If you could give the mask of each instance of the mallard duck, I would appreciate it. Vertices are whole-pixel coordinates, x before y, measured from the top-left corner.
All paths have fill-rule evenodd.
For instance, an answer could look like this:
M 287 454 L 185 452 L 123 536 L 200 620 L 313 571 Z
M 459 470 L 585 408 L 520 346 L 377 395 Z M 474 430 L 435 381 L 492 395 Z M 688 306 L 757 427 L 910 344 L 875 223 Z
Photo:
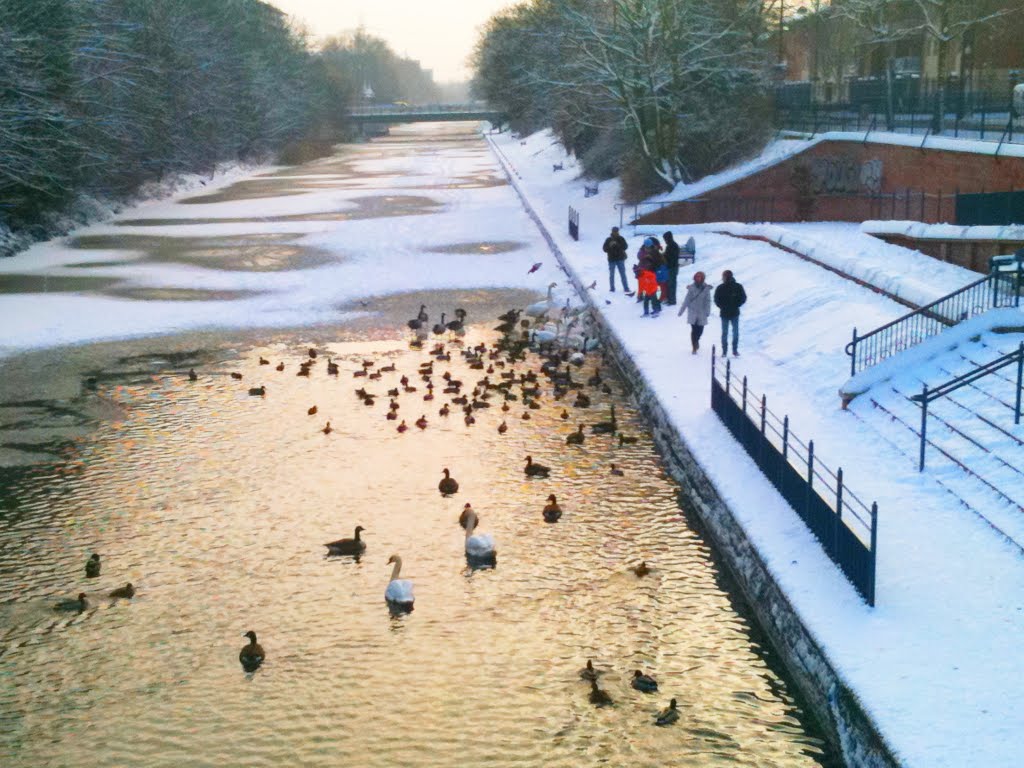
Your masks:
M 579 671 L 579 675 L 581 679 L 589 681 L 594 681 L 603 673 L 600 671 L 595 669 L 593 665 L 592 660 L 588 660 L 585 667 Z
M 409 580 L 403 580 L 399 578 L 402 561 L 398 555 L 393 555 L 388 559 L 388 564 L 395 564 L 385 593 L 385 598 L 389 605 L 395 609 L 407 612 L 412 612 L 414 604 L 413 583 Z
M 253 387 L 248 390 L 248 394 L 251 396 L 256 396 L 263 397 L 266 393 L 265 386 L 261 385 L 260 387 Z
M 527 456 L 524 471 L 527 476 L 534 477 L 548 477 L 550 472 L 550 468 L 540 464 L 534 463 L 531 456 Z
M 259 356 L 259 365 L 269 365 L 270 361 L 266 359 L 261 356 Z
M 362 526 L 356 526 L 354 530 L 354 534 L 353 538 L 344 538 L 325 544 L 328 550 L 328 555 L 360 555 L 365 551 L 366 547 L 365 542 L 361 540 L 361 532 L 365 530 Z
M 677 700 L 674 698 L 670 700 L 670 705 L 659 713 L 656 717 L 656 725 L 661 726 L 665 726 L 670 725 L 678 721 L 679 717 L 679 713 L 677 707 Z
M 613 700 L 607 692 L 599 688 L 596 678 L 591 681 L 591 691 L 589 697 L 589 701 L 597 707 L 609 706 L 613 704 Z
M 100 556 L 94 553 L 90 557 L 85 566 L 85 574 L 87 578 L 95 578 L 100 576 L 101 567 Z
M 257 637 L 255 632 L 250 630 L 242 636 L 249 638 L 250 642 L 242 648 L 239 654 L 239 660 L 243 667 L 248 673 L 256 670 L 261 665 L 265 658 L 265 652 L 261 645 L 257 642 Z
M 570 445 L 579 445 L 583 444 L 585 438 L 584 433 L 584 426 L 581 424 L 576 432 L 569 434 L 566 438 L 566 443 Z
M 115 598 L 121 598 L 130 599 L 134 597 L 136 592 L 132 583 L 128 582 L 122 587 L 114 589 L 109 594 L 110 597 Z
M 321 431 L 326 435 L 332 433 L 333 429 L 330 422 L 328 421 L 325 426 Z
M 458 491 L 459 485 L 455 479 L 451 477 L 449 469 L 445 468 L 443 471 L 444 478 L 439 482 L 438 487 L 439 490 L 443 496 L 449 496 L 454 494 Z
M 416 420 L 415 424 L 419 429 L 424 430 L 428 427 L 428 423 L 425 415 L 421 415 L 421 417 Z
M 188 373 L 189 381 L 194 382 L 198 380 L 198 376 L 194 369 L 195 368 L 190 368 Z
M 617 423 L 615 413 L 615 406 L 613 403 L 610 407 L 611 411 L 610 420 L 592 425 L 592 433 L 597 434 L 614 434 L 617 428 Z
M 402 420 L 396 429 L 399 433 L 403 433 L 407 431 L 408 427 L 405 421 L 406 420 Z
M 471 516 L 475 516 L 475 513 L 468 502 L 466 503 L 459 517 L 459 524 L 463 529 L 467 528 Z
M 589 408 L 591 404 L 591 399 L 585 393 L 579 392 L 573 404 L 573 406 L 577 408 Z
M 82 592 L 74 599 L 67 599 L 60 601 L 53 606 L 54 611 L 67 612 L 75 611 L 80 613 L 87 609 L 88 603 L 86 594 Z
M 569 418 L 569 413 L 564 408 L 559 417 L 563 420 L 568 420 Z
M 547 499 L 548 503 L 544 508 L 542 514 L 545 521 L 549 523 L 553 523 L 558 521 L 562 515 L 562 511 L 560 507 L 557 503 L 555 495 L 551 494 Z
M 650 570 L 645 561 L 642 561 L 640 564 L 631 568 L 635 575 L 639 577 L 643 577 L 649 574 Z
M 279 372 L 283 372 L 285 369 L 285 365 L 283 362 L 279 362 L 275 369 Z
M 230 375 L 232 379 L 239 380 L 243 378 L 243 374 L 236 372 L 232 372 Z
M 503 420 L 498 426 L 497 430 L 499 434 L 504 434 L 508 429 L 507 423 Z
M 647 693 L 655 693 L 658 689 L 658 682 L 652 677 L 643 673 L 639 670 L 635 670 L 634 675 L 631 681 L 631 686 L 635 689 Z
M 328 375 L 338 375 L 339 371 L 339 366 L 330 358 L 328 358 L 327 371 Z
M 389 410 L 386 415 L 386 419 L 389 420 L 397 420 L 398 416 L 397 417 L 397 412 L 393 410 Z
M 315 405 L 306 410 L 308 415 L 313 415 L 317 414 L 318 410 L 317 406 Z
M 624 476 L 623 470 L 619 468 L 613 463 L 610 466 L 610 474 L 614 476 Z
M 618 436 L 619 440 L 619 445 L 620 447 L 626 444 L 635 444 L 638 442 L 638 438 L 634 436 L 629 436 L 624 434 L 620 432 Z

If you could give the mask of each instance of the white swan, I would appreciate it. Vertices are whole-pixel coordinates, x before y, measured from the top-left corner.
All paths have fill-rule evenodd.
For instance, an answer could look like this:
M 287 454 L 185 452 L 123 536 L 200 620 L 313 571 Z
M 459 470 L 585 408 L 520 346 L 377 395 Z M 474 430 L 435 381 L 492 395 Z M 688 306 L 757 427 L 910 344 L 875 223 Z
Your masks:
M 553 309 L 555 305 L 553 297 L 553 290 L 557 285 L 556 281 L 549 284 L 546 299 L 530 305 L 524 310 L 525 314 L 531 317 L 539 318 L 548 314 Z
M 478 521 L 478 517 L 473 511 L 468 516 L 465 534 L 465 553 L 468 558 L 475 561 L 493 561 L 496 556 L 495 544 L 492 536 L 488 534 L 474 534 Z
M 385 593 L 385 599 L 391 605 L 402 610 L 411 611 L 414 603 L 413 584 L 410 580 L 399 579 L 402 560 L 398 555 L 393 555 L 388 559 L 388 564 L 394 563 L 390 580 Z

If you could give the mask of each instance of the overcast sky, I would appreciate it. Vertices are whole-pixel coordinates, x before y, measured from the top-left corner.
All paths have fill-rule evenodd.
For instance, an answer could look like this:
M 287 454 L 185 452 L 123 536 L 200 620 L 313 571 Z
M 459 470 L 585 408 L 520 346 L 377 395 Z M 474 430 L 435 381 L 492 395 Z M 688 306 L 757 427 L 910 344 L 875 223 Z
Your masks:
M 513 0 L 266 0 L 271 4 L 303 21 L 315 37 L 325 37 L 354 29 L 362 24 L 370 34 L 386 40 L 396 53 L 418 60 L 424 68 L 433 70 L 437 82 L 468 79 L 469 75 L 465 62 L 477 38 L 477 29 L 497 10 L 515 4 Z

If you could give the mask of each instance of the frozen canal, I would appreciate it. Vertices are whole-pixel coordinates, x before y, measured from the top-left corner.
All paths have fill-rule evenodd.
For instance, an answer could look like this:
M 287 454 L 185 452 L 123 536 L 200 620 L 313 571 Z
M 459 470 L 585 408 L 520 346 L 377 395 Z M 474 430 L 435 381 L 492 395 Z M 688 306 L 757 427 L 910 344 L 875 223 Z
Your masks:
M 595 352 L 571 374 L 580 387 L 559 397 L 550 379 L 539 374 L 533 409 L 518 384 L 507 402 L 496 388 L 469 426 L 442 374 L 463 382 L 462 396 L 486 376 L 492 385 L 540 368 L 536 354 L 514 363 L 494 350 L 496 315 L 534 300 L 560 275 L 481 142 L 464 126 L 393 130 L 392 136 L 298 168 L 282 169 L 173 203 L 152 204 L 64 242 L 39 248 L 2 264 L 0 401 L 0 761 L 5 766 L 582 766 L 836 766 L 709 547 L 690 521 L 621 385 Z M 469 331 L 459 345 L 443 333 L 412 350 L 405 322 L 424 303 L 434 322 L 465 307 Z M 496 568 L 468 568 L 458 513 L 468 502 L 498 545 Z M 392 616 L 384 600 L 394 553 L 417 591 L 414 612 Z M 325 557 L 324 542 L 351 535 L 356 524 L 365 527 L 363 557 Z M 591 658 L 614 706 L 595 708 L 577 671 Z M 267 659 L 255 673 L 245 673 L 237 660 L 247 630 L 255 630 Z M 607 419 L 613 402 L 622 438 L 593 434 L 589 426 Z M 647 695 L 629 687 L 637 668 L 659 680 L 659 692 Z M 558 523 L 545 524 L 540 513 L 552 492 L 565 512 Z M 436 489 L 444 467 L 460 482 L 458 494 L 444 499 Z M 88 608 L 56 613 L 52 604 L 85 591 Z M 680 721 L 662 729 L 653 722 L 674 697 Z M 527 478 L 525 456 L 551 467 L 550 478 Z M 86 580 L 84 564 L 93 551 L 102 555 L 101 576 Z M 480 368 L 460 354 L 479 343 L 488 347 Z M 108 592 L 131 581 L 135 599 L 111 599 Z M 312 347 L 318 352 L 308 377 L 296 375 Z M 419 370 L 432 360 L 433 400 Z M 581 423 L 587 436 L 580 447 L 565 442 Z M 451 361 L 430 356 L 434 343 L 445 343 Z M 379 396 L 369 406 L 354 393 L 359 387 Z M 579 390 L 591 397 L 590 407 L 574 407 Z M 396 387 L 397 419 L 385 418 Z M 630 570 L 643 560 L 651 567 L 642 578 Z

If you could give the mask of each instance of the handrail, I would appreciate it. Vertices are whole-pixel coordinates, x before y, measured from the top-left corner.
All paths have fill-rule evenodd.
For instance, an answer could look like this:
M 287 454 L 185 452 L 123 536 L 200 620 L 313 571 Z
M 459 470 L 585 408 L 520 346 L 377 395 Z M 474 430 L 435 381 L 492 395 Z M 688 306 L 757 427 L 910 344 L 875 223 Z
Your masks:
M 887 358 L 971 317 L 984 313 L 990 309 L 1007 306 L 1020 306 L 1020 291 L 1022 284 L 1022 272 L 1019 267 L 1015 273 L 1003 271 L 990 274 L 863 335 L 858 335 L 857 328 L 853 328 L 853 338 L 845 347 L 846 354 L 851 357 L 851 377 L 860 370 Z M 1010 301 L 1002 300 L 1000 288 L 1012 280 L 1012 288 L 1004 290 Z M 858 350 L 868 350 L 859 355 Z
M 923 471 L 925 464 L 925 454 L 928 407 L 929 403 L 990 375 L 1016 362 L 1017 372 L 1014 424 L 1020 424 L 1022 385 L 1024 381 L 1024 341 L 1021 341 L 1017 350 L 994 360 L 976 367 L 935 387 L 929 387 L 927 383 L 923 384 L 922 392 L 909 398 L 912 401 L 920 403 L 922 407 L 922 417 L 920 435 L 919 471 Z

